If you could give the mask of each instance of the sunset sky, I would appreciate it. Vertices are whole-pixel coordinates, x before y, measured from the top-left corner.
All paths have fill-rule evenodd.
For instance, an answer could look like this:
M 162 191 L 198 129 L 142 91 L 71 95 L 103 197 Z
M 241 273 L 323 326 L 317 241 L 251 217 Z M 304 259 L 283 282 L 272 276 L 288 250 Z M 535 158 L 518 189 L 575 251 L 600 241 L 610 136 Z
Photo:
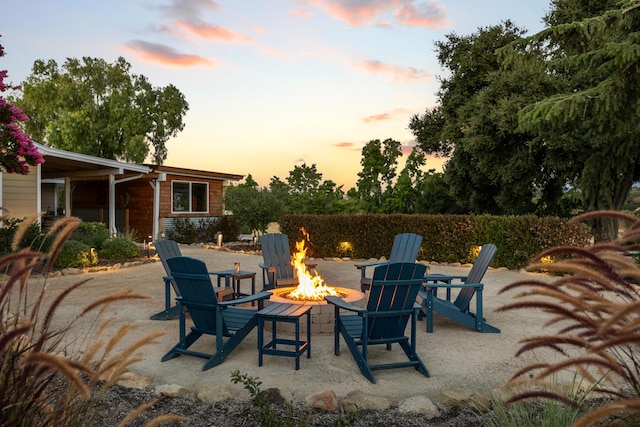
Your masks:
M 169 155 L 165 165 L 253 176 L 261 186 L 267 186 L 272 176 L 284 179 L 297 164 L 316 165 L 324 180 L 333 180 L 345 190 L 355 186 L 363 146 L 372 139 L 396 139 L 409 151 L 414 139 L 408 129 L 410 117 L 434 106 L 438 79 L 443 73 L 436 60 L 434 43 L 449 34 L 468 35 L 507 19 L 532 33 L 542 29 L 541 19 L 549 9 L 549 0 L 281 0 L 113 0 L 107 1 L 73 0 L 20 0 L 3 5 L 0 43 L 4 46 L 6 55 L 0 59 L 0 70 L 8 70 L 9 81 L 17 85 L 29 75 L 35 59 L 55 59 L 61 66 L 67 58 L 98 57 L 112 63 L 121 55 L 132 65 L 132 73 L 145 75 L 155 87 L 173 84 L 184 94 L 189 105 L 184 131 L 167 143 Z M 440 168 L 440 160 L 428 159 L 427 168 Z

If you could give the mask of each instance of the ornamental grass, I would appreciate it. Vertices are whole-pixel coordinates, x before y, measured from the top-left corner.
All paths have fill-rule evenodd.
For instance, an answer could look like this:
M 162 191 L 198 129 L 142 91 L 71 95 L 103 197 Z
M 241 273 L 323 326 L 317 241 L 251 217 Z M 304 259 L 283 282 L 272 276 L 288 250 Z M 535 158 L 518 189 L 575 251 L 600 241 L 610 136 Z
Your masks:
M 630 224 L 621 236 L 612 242 L 596 244 L 588 247 L 557 247 L 539 254 L 526 269 L 530 271 L 547 271 L 555 277 L 552 282 L 534 279 L 516 282 L 504 288 L 501 292 L 519 291 L 513 303 L 503 306 L 499 310 L 538 310 L 552 316 L 544 327 L 553 325 L 559 332 L 525 338 L 517 354 L 534 353 L 542 349 L 549 350 L 556 355 L 553 362 L 540 361 L 524 367 L 513 376 L 509 384 L 519 391 L 507 402 L 542 401 L 550 399 L 573 408 L 584 407 L 584 393 L 566 393 L 566 387 L 558 387 L 556 379 L 562 374 L 569 372 L 580 382 L 590 384 L 588 392 L 603 396 L 603 404 L 593 407 L 572 424 L 576 427 L 606 423 L 621 425 L 640 423 L 640 270 L 637 257 L 640 252 L 640 219 L 618 212 L 603 211 L 579 216 L 572 221 L 588 221 L 608 216 Z
M 121 378 L 131 364 L 139 360 L 134 354 L 139 349 L 154 342 L 159 334 L 148 334 L 128 345 L 123 345 L 123 339 L 130 331 L 128 326 L 123 327 L 112 337 L 105 337 L 103 332 L 111 320 L 105 318 L 109 306 L 127 300 L 145 298 L 144 296 L 127 291 L 118 292 L 89 302 L 84 309 L 69 321 L 59 321 L 61 310 L 67 297 L 91 279 L 85 279 L 55 292 L 48 279 L 56 257 L 64 243 L 80 223 L 77 218 L 66 218 L 57 222 L 49 232 L 55 239 L 49 254 L 30 249 L 14 252 L 24 232 L 37 216 L 24 221 L 16 233 L 13 252 L 0 258 L 0 391 L 0 426 L 45 426 L 53 425 L 70 426 L 91 425 L 96 413 L 96 403 L 107 390 Z M 169 414 L 153 421 L 153 425 L 180 418 Z M 79 320 L 89 320 L 89 330 L 77 332 Z M 124 426 L 136 416 L 137 411 L 120 422 Z M 137 410 L 143 411 L 147 404 Z

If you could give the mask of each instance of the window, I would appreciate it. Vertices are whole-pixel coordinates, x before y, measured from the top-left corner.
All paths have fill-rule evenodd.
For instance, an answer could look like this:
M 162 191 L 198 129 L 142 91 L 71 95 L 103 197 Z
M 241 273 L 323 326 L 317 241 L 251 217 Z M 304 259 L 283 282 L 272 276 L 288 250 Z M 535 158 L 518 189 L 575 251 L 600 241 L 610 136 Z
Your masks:
M 179 181 L 172 181 L 172 213 L 204 213 L 208 212 L 208 183 Z

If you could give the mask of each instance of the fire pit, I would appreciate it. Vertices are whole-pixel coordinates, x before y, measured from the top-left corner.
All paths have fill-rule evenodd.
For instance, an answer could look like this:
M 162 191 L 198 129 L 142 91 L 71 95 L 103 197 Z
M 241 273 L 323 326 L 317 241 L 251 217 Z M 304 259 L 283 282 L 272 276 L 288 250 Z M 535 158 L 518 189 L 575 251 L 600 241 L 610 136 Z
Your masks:
M 311 332 L 314 334 L 333 333 L 334 307 L 329 305 L 323 300 L 311 301 L 293 300 L 286 297 L 289 293 L 296 289 L 295 287 L 287 287 L 270 290 L 273 294 L 269 300 L 265 300 L 265 305 L 276 303 L 280 303 L 306 305 L 312 306 L 311 317 Z M 337 287 L 334 288 L 345 301 L 360 307 L 364 306 L 365 298 L 365 294 L 358 290 Z M 279 324 L 277 329 L 289 333 L 293 333 L 294 324 Z M 306 331 L 307 326 L 305 322 L 301 322 L 301 333 Z
M 306 305 L 312 306 L 311 317 L 311 332 L 315 334 L 320 333 L 332 333 L 333 327 L 334 307 L 328 305 L 324 299 L 325 296 L 337 296 L 354 305 L 362 306 L 365 296 L 363 292 L 351 289 L 327 286 L 321 276 L 314 269 L 313 273 L 309 271 L 305 262 L 306 254 L 305 239 L 296 243 L 296 250 L 292 258 L 292 264 L 296 273 L 299 283 L 297 287 L 278 288 L 270 291 L 274 294 L 264 304 L 279 303 Z M 286 332 L 293 332 L 293 325 L 283 325 Z M 307 325 L 303 322 L 302 327 L 305 333 Z M 286 326 L 291 326 L 291 331 L 286 330 Z M 306 231 L 302 228 L 303 232 L 308 239 Z

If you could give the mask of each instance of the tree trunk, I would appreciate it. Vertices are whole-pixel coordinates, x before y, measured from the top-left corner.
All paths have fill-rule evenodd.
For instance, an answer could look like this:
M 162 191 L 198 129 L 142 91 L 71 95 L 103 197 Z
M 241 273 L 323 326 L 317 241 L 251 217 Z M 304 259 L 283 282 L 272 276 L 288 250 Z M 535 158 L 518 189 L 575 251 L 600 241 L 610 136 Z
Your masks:
M 619 221 L 618 219 L 609 217 L 596 218 L 598 219 L 593 220 L 592 227 L 592 232 L 594 235 L 595 243 L 602 243 L 609 242 L 617 238 L 618 233 Z

